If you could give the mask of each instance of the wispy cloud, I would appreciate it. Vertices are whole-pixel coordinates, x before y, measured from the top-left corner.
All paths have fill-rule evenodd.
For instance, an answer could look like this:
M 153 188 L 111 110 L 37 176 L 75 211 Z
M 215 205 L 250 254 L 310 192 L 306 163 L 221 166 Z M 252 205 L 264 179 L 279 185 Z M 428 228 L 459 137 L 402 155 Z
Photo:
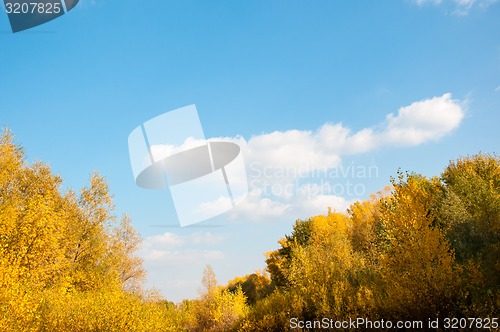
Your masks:
M 189 255 L 196 255 L 196 252 L 192 252 L 192 248 L 198 245 L 206 245 L 204 244 L 213 245 L 218 244 L 224 241 L 223 236 L 209 232 L 197 232 L 187 235 L 182 236 L 171 232 L 164 232 L 166 233 L 147 237 L 143 240 L 142 249 L 142 257 L 155 258 L 160 258 L 168 256 L 168 254 L 174 252 L 178 253 L 189 249 Z M 203 255 L 207 254 L 206 252 L 202 252 Z
M 415 0 L 415 3 L 420 6 L 424 5 L 428 3 L 437 5 L 441 4 L 442 0 Z
M 451 13 L 455 15 L 462 16 L 468 15 L 471 9 L 476 8 L 485 9 L 498 1 L 499 0 L 413 0 L 419 6 L 423 6 L 428 4 L 438 6 L 442 5 L 450 9 Z

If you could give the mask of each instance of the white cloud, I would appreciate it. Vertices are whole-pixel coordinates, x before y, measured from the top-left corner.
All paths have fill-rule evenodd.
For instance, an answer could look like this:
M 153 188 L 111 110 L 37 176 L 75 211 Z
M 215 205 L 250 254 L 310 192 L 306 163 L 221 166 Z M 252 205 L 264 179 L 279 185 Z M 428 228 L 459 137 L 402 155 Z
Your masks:
M 278 131 L 253 137 L 246 143 L 245 154 L 245 158 L 251 161 L 257 161 L 264 165 L 268 165 L 288 167 L 293 167 L 297 168 L 304 165 L 314 168 L 319 167 L 333 167 L 338 166 L 341 160 L 338 155 L 324 152 L 333 149 L 323 144 L 319 139 L 317 132 L 296 130 L 289 130 L 284 132 Z M 333 128 L 330 132 L 332 139 L 339 137 L 346 136 L 347 129 L 340 124 L 337 128 Z
M 315 131 L 290 130 L 282 132 L 277 131 L 272 133 L 252 137 L 249 141 L 243 144 L 246 162 L 254 173 L 262 176 L 269 172 L 269 168 L 280 169 L 288 176 L 294 178 L 315 169 L 325 169 L 337 167 L 341 164 L 342 155 L 365 153 L 384 146 L 413 146 L 438 139 L 449 133 L 459 126 L 464 116 L 464 110 L 461 102 L 453 99 L 449 92 L 441 96 L 415 102 L 408 106 L 400 108 L 397 114 L 390 113 L 378 128 L 365 128 L 353 133 L 341 123 L 334 124 L 330 123 L 325 124 Z
M 224 241 L 224 237 L 221 235 L 214 234 L 210 232 L 198 232 L 190 235 L 190 242 L 196 245 L 203 244 L 215 245 L 220 243 Z
M 173 233 L 167 232 L 162 234 L 148 237 L 143 241 L 143 248 L 147 249 L 151 247 L 158 248 L 166 249 L 166 248 L 170 249 L 178 247 L 184 244 L 186 241 L 179 236 Z
M 254 222 L 266 222 L 287 221 L 307 218 L 314 215 L 323 214 L 327 212 L 328 208 L 334 210 L 344 212 L 356 199 L 348 200 L 342 196 L 323 194 L 319 191 L 313 190 L 308 193 L 308 188 L 300 186 L 297 189 L 298 194 L 287 202 L 283 202 L 279 196 L 271 197 L 263 197 L 250 193 L 246 200 L 230 212 L 229 220 L 237 220 L 242 219 Z M 314 187 L 313 183 L 306 186 Z
M 209 232 L 197 232 L 189 235 L 181 236 L 170 232 L 166 232 L 162 234 L 146 237 L 143 241 L 142 246 L 141 255 L 146 261 L 165 262 L 179 261 L 179 257 L 186 261 L 195 260 L 203 257 L 207 258 L 218 259 L 222 257 L 222 253 L 218 251 L 197 250 L 192 249 L 200 245 L 215 245 L 223 242 L 225 237 Z
M 413 103 L 408 106 L 400 108 L 397 115 L 391 114 L 387 115 L 386 120 L 386 129 L 377 135 L 381 138 L 374 140 L 381 140 L 381 144 L 387 144 L 407 146 L 416 145 L 432 140 L 438 139 L 447 134 L 459 126 L 464 116 L 464 112 L 463 107 L 459 101 L 452 99 L 451 93 L 447 93 L 441 96 Z
M 495 92 L 496 90 L 497 92 L 500 91 L 500 86 L 498 86 L 495 88 Z
M 238 137 L 238 143 L 242 148 L 247 166 L 250 189 L 247 199 L 232 211 L 231 218 L 245 217 L 252 220 L 266 219 L 279 217 L 286 218 L 294 218 L 301 212 L 321 213 L 329 206 L 338 210 L 345 210 L 355 197 L 365 194 L 361 183 L 349 183 L 347 174 L 343 176 L 326 176 L 327 182 L 322 181 L 322 172 L 326 174 L 328 170 L 342 168 L 342 156 L 365 153 L 384 147 L 409 147 L 440 139 L 451 132 L 459 126 L 465 115 L 464 103 L 453 99 L 449 92 L 440 96 L 415 102 L 399 109 L 397 113 L 389 113 L 381 124 L 354 132 L 341 123 L 326 123 L 315 131 L 307 130 L 296 130 L 278 131 L 251 137 L 247 142 Z M 308 183 L 307 178 L 312 172 L 313 176 Z M 359 189 L 354 187 L 359 184 Z
M 341 123 L 333 124 L 327 123 L 315 131 L 290 130 L 282 132 L 277 131 L 272 133 L 252 137 L 246 144 L 246 158 L 250 161 L 257 161 L 265 165 L 270 165 L 288 167 L 302 167 L 307 166 L 309 170 L 319 168 L 330 168 L 338 166 L 341 161 L 341 155 L 364 153 L 386 145 L 411 146 L 440 138 L 458 127 L 464 115 L 463 105 L 457 100 L 453 100 L 450 92 L 441 96 L 415 102 L 408 106 L 401 108 L 396 115 L 392 113 L 388 114 L 383 124 L 378 127 L 383 129 L 365 128 L 353 133 Z
M 277 200 L 277 197 L 263 197 L 262 192 L 258 187 L 253 187 L 244 201 L 243 201 L 232 210 L 229 216 L 229 220 L 234 220 L 244 218 L 247 220 L 259 222 L 269 220 L 269 218 L 281 218 L 288 215 L 288 211 L 292 208 L 291 204 Z
M 203 216 L 208 216 L 204 219 L 214 216 L 218 215 L 222 213 L 231 209 L 233 203 L 229 196 L 223 197 L 225 196 L 221 196 L 216 199 L 217 200 L 202 202 L 194 212 L 198 215 Z
M 312 216 L 321 213 L 323 214 L 327 212 L 328 208 L 330 208 L 333 210 L 342 212 L 347 210 L 350 205 L 354 203 L 354 200 L 347 200 L 343 197 L 332 195 L 317 195 L 319 196 L 314 196 L 310 199 L 304 201 L 304 203 L 301 208 L 300 215 L 304 218 L 308 216 Z
M 206 145 L 206 140 L 199 140 L 192 137 L 187 137 L 183 143 L 179 146 L 172 145 L 166 144 L 162 144 L 152 145 L 150 148 L 150 152 L 152 156 L 155 161 L 159 161 L 164 159 L 177 153 L 201 146 Z

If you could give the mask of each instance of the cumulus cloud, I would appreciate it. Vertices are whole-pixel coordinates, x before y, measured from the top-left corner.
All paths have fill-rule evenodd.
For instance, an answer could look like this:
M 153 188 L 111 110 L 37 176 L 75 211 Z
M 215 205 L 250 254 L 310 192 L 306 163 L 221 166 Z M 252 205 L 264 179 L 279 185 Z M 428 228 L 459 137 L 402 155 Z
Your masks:
M 301 205 L 299 213 L 302 218 L 309 216 L 316 215 L 320 213 L 326 213 L 328 208 L 338 211 L 346 211 L 350 205 L 354 203 L 355 199 L 348 200 L 343 197 L 334 195 L 316 195 L 318 196 L 313 196 L 309 199 L 305 200 L 303 204 Z
M 256 160 L 265 165 L 278 165 L 290 167 L 298 167 L 306 165 L 311 169 L 318 168 L 330 168 L 338 166 L 341 161 L 341 155 L 364 153 L 385 146 L 412 146 L 438 139 L 447 134 L 458 127 L 464 115 L 463 105 L 460 101 L 452 99 L 451 93 L 446 93 L 441 96 L 415 102 L 408 106 L 400 108 L 397 114 L 389 113 L 382 124 L 377 127 L 382 129 L 365 128 L 353 133 L 349 128 L 340 123 L 335 124 L 326 123 L 315 131 L 290 130 L 282 132 L 278 131 L 253 137 L 246 143 L 246 158 L 251 161 Z
M 148 237 L 143 241 L 143 248 L 147 250 L 151 247 L 159 248 L 164 249 L 172 249 L 180 246 L 185 243 L 185 239 L 173 233 L 167 232 L 165 233 Z
M 341 163 L 342 155 L 348 155 L 364 153 L 386 146 L 413 146 L 438 139 L 451 132 L 459 126 L 464 116 L 463 102 L 452 99 L 450 92 L 440 96 L 415 102 L 398 110 L 397 114 L 391 113 L 387 115 L 384 122 L 376 126 L 362 129 L 353 133 L 351 129 L 340 123 L 335 124 L 326 123 L 315 131 L 308 130 L 304 131 L 299 130 L 277 131 L 252 137 L 246 142 L 238 141 L 244 150 L 245 158 L 252 171 L 259 175 L 265 175 L 267 167 L 279 167 L 287 172 L 286 176 L 297 177 L 316 169 L 326 169 L 338 167 Z
M 438 139 L 447 134 L 459 126 L 464 116 L 464 112 L 462 104 L 458 101 L 452 99 L 451 93 L 447 93 L 441 96 L 413 103 L 408 106 L 400 108 L 397 115 L 391 114 L 387 115 L 385 128 L 378 136 L 381 144 L 389 144 L 407 146 L 417 145 L 429 141 Z
M 281 218 L 288 215 L 288 211 L 292 209 L 292 205 L 288 203 L 279 201 L 276 196 L 272 197 L 264 197 L 261 189 L 260 189 L 258 184 L 251 184 L 251 189 L 246 199 L 237 205 L 235 209 L 230 212 L 229 219 L 234 221 L 243 217 L 247 220 L 251 221 L 260 222 L 267 220 L 270 218 Z
M 250 189 L 247 199 L 232 211 L 232 218 L 264 219 L 281 216 L 291 218 L 307 213 L 317 214 L 325 211 L 327 206 L 342 211 L 349 206 L 355 198 L 367 194 L 355 183 L 378 175 L 376 168 L 371 169 L 369 165 L 342 165 L 342 158 L 347 155 L 361 154 L 385 147 L 410 147 L 437 140 L 450 133 L 459 126 L 465 115 L 464 103 L 452 98 L 451 92 L 443 95 L 415 102 L 401 108 L 395 113 L 389 113 L 381 124 L 354 132 L 342 123 L 326 123 L 316 130 L 296 130 L 278 131 L 251 137 L 248 141 L 238 138 L 238 143 L 242 148 L 247 166 Z M 331 174 L 332 169 L 342 171 Z M 349 178 L 356 180 L 349 183 Z
M 202 245 L 215 245 L 223 242 L 225 237 L 209 232 L 198 232 L 183 236 L 178 235 L 171 232 L 166 232 L 162 234 L 146 237 L 143 241 L 142 246 L 141 255 L 146 261 L 167 263 L 170 262 L 184 262 L 195 261 L 202 258 L 219 259 L 223 258 L 222 252 L 215 250 L 196 250 L 195 247 Z

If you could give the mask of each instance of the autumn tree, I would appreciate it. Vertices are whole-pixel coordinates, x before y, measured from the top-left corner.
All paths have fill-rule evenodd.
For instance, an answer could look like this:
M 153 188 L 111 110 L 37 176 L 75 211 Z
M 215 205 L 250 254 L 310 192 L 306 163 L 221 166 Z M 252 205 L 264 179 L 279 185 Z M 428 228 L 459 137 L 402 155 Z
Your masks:
M 307 246 L 311 237 L 312 231 L 311 227 L 312 223 L 312 220 L 298 220 L 294 223 L 292 234 L 286 236 L 278 241 L 280 248 L 266 253 L 266 259 L 267 269 L 275 286 L 284 287 L 288 285 L 289 281 L 287 278 L 287 272 L 292 260 L 292 248 L 298 246 Z
M 227 289 L 232 292 L 236 292 L 240 287 L 247 299 L 247 303 L 250 305 L 254 305 L 258 301 L 266 297 L 273 291 L 274 287 L 268 273 L 260 271 L 256 271 L 256 272 L 246 276 L 242 277 L 237 277 L 232 280 L 228 281 Z
M 48 166 L 40 162 L 30 165 L 25 162 L 22 149 L 14 143 L 12 134 L 6 129 L 0 137 L 0 331 L 79 331 L 99 330 L 112 331 L 134 330 L 143 331 L 169 331 L 176 321 L 175 316 L 162 305 L 159 297 L 150 292 L 141 290 L 141 281 L 144 274 L 141 261 L 135 254 L 141 241 L 127 217 L 117 224 L 113 211 L 112 197 L 105 179 L 96 173 L 91 176 L 89 186 L 81 190 L 79 196 L 72 191 L 61 193 L 62 178 L 53 174 Z
M 392 317 L 411 318 L 424 318 L 454 312 L 457 298 L 461 270 L 455 261 L 454 253 L 446 239 L 445 235 L 436 225 L 434 212 L 440 187 L 439 178 L 430 179 L 414 174 L 404 175 L 400 173 L 397 180 L 393 180 L 393 194 L 384 199 L 381 209 L 381 218 L 384 229 L 384 235 L 388 244 L 387 249 L 382 255 L 381 259 L 380 272 L 386 284 L 385 292 L 387 296 L 385 308 Z
M 227 331 L 233 328 L 237 323 L 246 313 L 247 309 L 246 302 L 246 298 L 241 289 L 241 287 L 237 287 L 236 291 L 232 292 L 225 288 L 218 285 L 215 274 L 211 266 L 207 265 L 203 272 L 202 283 L 203 287 L 200 298 L 194 301 L 189 307 L 194 319 L 189 329 L 193 331 Z
M 438 213 L 439 219 L 456 254 L 457 259 L 465 268 L 463 278 L 466 298 L 464 302 L 471 314 L 482 315 L 492 315 L 500 303 L 500 157 L 493 155 L 479 154 L 474 156 L 463 157 L 451 162 L 442 175 L 444 186 L 441 204 Z M 472 307 L 470 303 L 476 303 Z
M 142 267 L 142 259 L 134 254 L 140 249 L 140 247 L 142 240 L 140 236 L 133 227 L 131 223 L 131 218 L 126 214 L 121 220 L 118 227 L 113 228 L 110 249 L 107 253 L 111 253 L 110 258 L 111 262 L 117 271 L 121 282 L 125 290 L 139 291 L 145 278 L 146 274 Z

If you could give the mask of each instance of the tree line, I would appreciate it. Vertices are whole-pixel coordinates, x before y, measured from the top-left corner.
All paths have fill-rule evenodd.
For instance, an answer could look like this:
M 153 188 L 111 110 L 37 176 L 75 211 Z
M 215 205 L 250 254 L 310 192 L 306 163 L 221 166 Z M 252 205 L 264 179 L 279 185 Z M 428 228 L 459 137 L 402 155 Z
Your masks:
M 0 330 L 13 331 L 285 331 L 290 329 L 290 318 L 317 320 L 326 317 L 337 320 L 359 317 L 389 320 L 424 320 L 449 317 L 497 317 L 500 303 L 500 157 L 483 153 L 452 160 L 440 176 L 429 178 L 418 174 L 398 172 L 391 185 L 367 200 L 354 203 L 346 212 L 333 211 L 296 222 L 291 233 L 278 241 L 279 248 L 266 253 L 266 270 L 236 278 L 220 286 L 211 267 L 207 265 L 202 278 L 203 289 L 198 298 L 175 304 L 164 299 L 155 292 L 143 288 L 144 272 L 140 258 L 135 255 L 142 241 L 126 215 L 119 220 L 113 213 L 112 198 L 105 179 L 97 174 L 92 174 L 88 186 L 77 192 L 60 190 L 62 180 L 43 163 L 27 164 L 21 147 L 15 144 L 11 133 L 6 130 L 0 137 Z

